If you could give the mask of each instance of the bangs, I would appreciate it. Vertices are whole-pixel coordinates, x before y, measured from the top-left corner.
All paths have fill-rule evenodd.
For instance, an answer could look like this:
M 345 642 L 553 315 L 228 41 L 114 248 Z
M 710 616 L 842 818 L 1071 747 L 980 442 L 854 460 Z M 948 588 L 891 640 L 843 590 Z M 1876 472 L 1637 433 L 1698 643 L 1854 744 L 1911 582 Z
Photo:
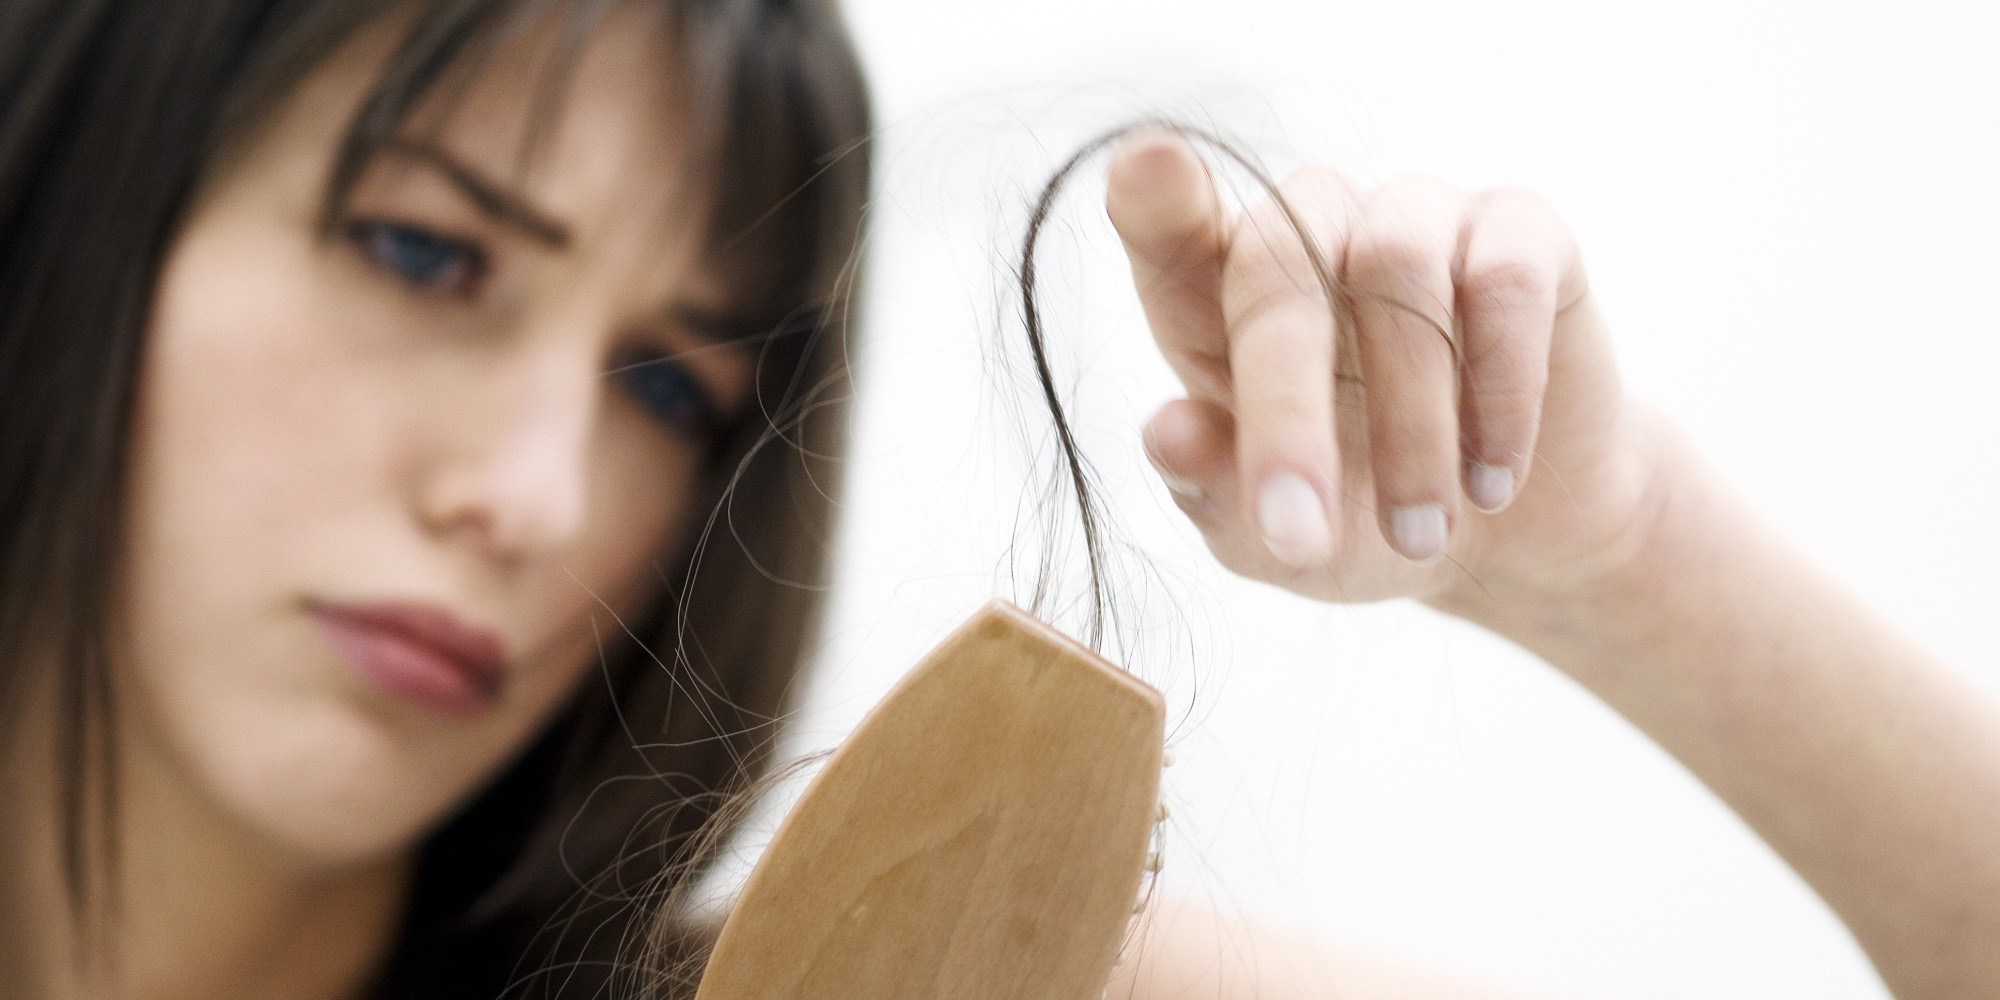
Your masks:
M 865 110 L 843 99 L 863 86 L 851 66 L 817 53 L 797 4 L 726 4 L 645 0 L 660 12 L 669 42 L 665 49 L 688 144 L 682 155 L 692 177 L 703 179 L 693 209 L 710 265 L 722 280 L 731 311 L 762 337 L 801 332 L 817 323 L 809 314 L 835 300 L 855 236 L 857 178 L 865 176 L 865 157 L 854 138 L 865 133 Z M 321 226 L 329 232 L 366 167 L 408 127 L 427 128 L 436 122 L 412 120 L 420 105 L 435 98 L 441 120 L 506 44 L 531 31 L 552 26 L 554 43 L 538 72 L 528 126 L 515 167 L 524 174 L 559 122 L 569 81 L 583 50 L 612 9 L 637 0 L 431 0 L 409 10 L 406 32 L 364 98 L 337 151 L 321 211 Z M 394 9 L 377 2 L 355 24 Z

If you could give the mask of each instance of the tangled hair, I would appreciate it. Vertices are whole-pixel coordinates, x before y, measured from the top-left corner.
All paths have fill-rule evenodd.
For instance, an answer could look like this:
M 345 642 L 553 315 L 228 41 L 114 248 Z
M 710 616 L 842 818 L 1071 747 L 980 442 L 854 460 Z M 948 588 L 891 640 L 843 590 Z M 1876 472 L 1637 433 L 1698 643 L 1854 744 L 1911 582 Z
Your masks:
M 629 891 L 670 870 L 690 879 L 706 868 L 719 827 L 715 808 L 758 777 L 819 612 L 844 419 L 852 260 L 868 183 L 868 94 L 852 48 L 829 0 L 623 0 L 660 4 L 671 22 L 693 130 L 696 175 L 720 179 L 708 215 L 709 250 L 739 309 L 757 317 L 757 417 L 718 442 L 695 494 L 717 513 L 662 558 L 662 589 L 645 616 L 606 640 L 600 683 L 584 683 L 530 747 L 423 842 L 401 933 L 371 992 L 382 997 L 593 996 L 610 983 L 614 954 L 642 911 Z M 196 190 L 314 66 L 379 18 L 408 14 L 408 28 L 337 152 L 324 205 L 331 220 L 362 169 L 428 94 L 451 95 L 508 32 L 539 18 L 560 18 L 562 47 L 544 84 L 548 94 L 614 0 L 12 0 L 0 8 L 0 747 L 10 763 L 53 761 L 66 888 L 80 927 L 114 925 L 118 840 L 115 702 L 109 666 L 135 386 L 158 272 Z M 21 705 L 34 694 L 53 707 L 53 746 L 29 746 Z

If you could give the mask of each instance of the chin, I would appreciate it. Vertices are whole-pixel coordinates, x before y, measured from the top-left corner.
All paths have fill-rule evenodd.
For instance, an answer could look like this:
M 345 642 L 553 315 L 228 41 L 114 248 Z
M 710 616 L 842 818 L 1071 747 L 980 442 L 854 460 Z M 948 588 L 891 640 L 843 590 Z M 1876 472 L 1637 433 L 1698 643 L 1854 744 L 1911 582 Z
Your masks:
M 441 740 L 416 737 L 355 706 L 329 699 L 308 707 L 209 715 L 216 724 L 194 737 L 186 775 L 218 811 L 281 858 L 313 867 L 347 867 L 392 861 L 409 853 L 480 784 L 487 771 Z

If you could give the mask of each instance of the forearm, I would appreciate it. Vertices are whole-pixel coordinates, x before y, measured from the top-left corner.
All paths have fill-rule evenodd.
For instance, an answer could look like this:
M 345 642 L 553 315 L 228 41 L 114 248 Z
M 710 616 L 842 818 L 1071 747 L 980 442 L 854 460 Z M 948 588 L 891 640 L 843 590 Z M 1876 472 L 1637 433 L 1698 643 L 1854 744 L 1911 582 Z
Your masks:
M 1434 603 L 1511 638 L 1569 674 L 1674 754 L 1766 839 L 1840 914 L 1899 997 L 2000 995 L 2000 712 L 1778 537 L 1673 434 L 1662 445 L 1664 494 L 1645 544 L 1631 560 L 1593 587 L 1572 594 L 1535 596 L 1507 591 Z

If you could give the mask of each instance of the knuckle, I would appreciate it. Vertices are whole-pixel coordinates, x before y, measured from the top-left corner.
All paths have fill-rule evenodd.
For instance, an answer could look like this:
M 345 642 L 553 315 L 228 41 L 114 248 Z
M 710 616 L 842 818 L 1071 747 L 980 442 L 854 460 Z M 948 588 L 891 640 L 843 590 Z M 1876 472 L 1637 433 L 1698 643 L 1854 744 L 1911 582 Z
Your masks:
M 1267 204 L 1251 211 L 1245 216 L 1243 226 L 1232 245 L 1225 264 L 1225 281 L 1231 285 L 1254 287 L 1268 286 L 1299 287 L 1311 276 L 1311 259 L 1306 247 L 1275 206 Z
M 1256 336 L 1264 331 L 1277 329 L 1297 311 L 1298 293 L 1296 289 L 1280 284 L 1264 283 L 1225 298 L 1224 323 L 1240 337 L 1245 334 Z
M 1460 278 L 1460 295 L 1470 303 L 1506 308 L 1517 308 L 1553 302 L 1558 278 L 1554 267 L 1550 262 L 1522 254 L 1495 254 L 1467 260 Z
M 1376 225 L 1358 231 L 1350 242 L 1345 260 L 1344 275 L 1351 283 L 1368 288 L 1403 285 L 1446 270 L 1447 249 L 1423 238 L 1419 233 L 1398 227 Z
M 1429 175 L 1409 174 L 1394 178 L 1370 197 L 1349 243 L 1346 256 L 1349 274 L 1359 281 L 1416 277 L 1428 281 L 1448 274 L 1462 219 L 1462 198 L 1452 187 Z
M 1328 248 L 1337 246 L 1349 223 L 1355 200 L 1352 187 L 1339 171 L 1323 164 L 1308 164 L 1292 171 L 1270 191 L 1251 214 L 1268 239 L 1281 240 L 1301 258 L 1308 256 L 1304 245 L 1308 243 L 1319 253 L 1328 253 Z
M 1332 268 L 1332 247 L 1338 246 L 1347 224 L 1352 192 L 1344 178 L 1333 168 L 1315 164 L 1295 169 L 1240 217 L 1239 227 L 1230 245 L 1225 268 L 1238 280 L 1282 281 L 1287 287 L 1319 287 L 1321 276 L 1315 273 L 1316 260 Z

